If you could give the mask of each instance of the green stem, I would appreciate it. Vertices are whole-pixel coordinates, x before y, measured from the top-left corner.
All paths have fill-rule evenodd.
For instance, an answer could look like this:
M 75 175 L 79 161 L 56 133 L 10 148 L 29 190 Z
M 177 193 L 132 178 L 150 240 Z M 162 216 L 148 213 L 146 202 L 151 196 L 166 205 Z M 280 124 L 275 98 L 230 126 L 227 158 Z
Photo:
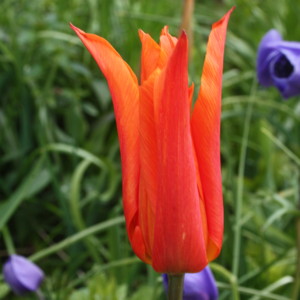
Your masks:
M 297 233 L 296 242 L 297 260 L 296 271 L 293 289 L 292 300 L 296 300 L 299 299 L 300 281 L 300 217 L 297 217 L 296 222 L 296 235 Z M 298 208 L 300 211 L 300 182 L 299 180 L 298 189 Z M 299 172 L 298 174 L 298 180 L 300 179 Z
M 16 253 L 15 249 L 11 235 L 7 226 L 4 226 L 2 229 L 3 238 L 5 243 L 6 249 L 9 255 Z
M 242 139 L 241 152 L 240 152 L 238 173 L 237 188 L 236 208 L 235 213 L 235 222 L 233 246 L 233 264 L 232 271 L 235 277 L 238 278 L 240 258 L 241 240 L 241 235 L 242 225 L 241 221 L 242 217 L 243 202 L 244 182 L 244 177 L 246 160 L 250 127 L 253 109 L 253 100 L 254 100 L 256 84 L 254 79 L 251 91 L 251 97 L 247 107 Z
M 184 274 L 168 274 L 168 300 L 182 300 L 183 292 L 183 286 L 184 278 Z
M 294 283 L 293 291 L 292 300 L 296 300 L 298 299 L 300 284 L 300 220 L 298 216 L 296 223 L 297 239 L 297 261 L 295 278 Z

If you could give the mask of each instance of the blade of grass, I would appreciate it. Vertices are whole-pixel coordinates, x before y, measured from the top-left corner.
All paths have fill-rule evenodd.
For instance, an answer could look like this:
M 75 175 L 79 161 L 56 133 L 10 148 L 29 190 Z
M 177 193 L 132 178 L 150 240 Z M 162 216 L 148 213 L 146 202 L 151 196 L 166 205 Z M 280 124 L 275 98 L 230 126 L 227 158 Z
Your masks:
M 210 265 L 209 265 L 213 271 L 219 274 L 228 280 L 230 284 L 232 295 L 232 299 L 234 300 L 238 300 L 240 299 L 240 295 L 239 295 L 237 279 L 235 275 L 220 265 L 215 263 L 210 263 Z
M 262 290 L 260 295 L 258 297 L 258 295 L 251 298 L 249 299 L 252 300 L 258 300 L 262 297 L 266 297 L 267 298 L 266 294 L 267 294 L 281 287 L 291 283 L 293 282 L 293 278 L 290 276 L 286 276 L 282 278 L 268 286 Z
M 254 105 L 253 101 L 249 101 L 247 108 L 242 139 L 242 143 L 240 152 L 238 172 L 237 193 L 236 204 L 234 228 L 233 253 L 233 257 L 232 270 L 234 275 L 238 278 L 239 274 L 240 251 L 241 247 L 241 231 L 242 223 L 241 225 L 243 202 L 244 176 L 245 170 L 246 159 L 248 143 L 250 128 L 250 124 Z M 252 85 L 251 94 L 251 99 L 253 100 L 255 96 L 256 86 L 256 81 L 254 80 Z
M 87 279 L 96 275 L 106 270 L 113 268 L 126 266 L 137 263 L 142 263 L 142 261 L 136 257 L 130 257 L 122 259 L 113 261 L 109 263 L 96 267 L 85 274 L 79 278 L 73 281 L 67 288 L 72 289 L 81 284 L 87 281 Z
M 37 261 L 43 258 L 53 254 L 60 250 L 61 250 L 68 247 L 73 244 L 89 236 L 97 233 L 117 225 L 122 224 L 126 221 L 125 220 L 123 216 L 120 216 L 103 222 L 92 226 L 85 229 L 51 246 L 41 250 L 29 257 L 29 259 L 33 261 Z
M 286 154 L 291 160 L 299 166 L 300 166 L 300 158 L 287 147 L 277 138 L 269 131 L 265 128 L 261 128 L 261 130 L 270 140 Z
M 83 178 L 85 172 L 92 162 L 89 160 L 83 160 L 78 166 L 75 171 L 71 181 L 70 196 L 69 201 L 72 218 L 74 224 L 78 230 L 82 230 L 86 227 L 82 215 L 82 211 L 80 203 L 80 189 Z M 87 248 L 93 258 L 96 262 L 100 263 L 100 259 L 97 252 L 92 240 L 88 237 L 85 242 Z
M 106 168 L 106 165 L 104 161 L 93 154 L 83 149 L 73 146 L 65 144 L 53 143 L 54 144 L 49 144 L 39 150 L 42 153 L 46 151 L 52 151 L 65 153 L 74 155 L 84 159 L 90 161 L 96 165 L 101 168 Z
M 44 159 L 40 158 L 33 168 L 30 174 L 27 175 L 23 182 L 18 188 L 15 193 L 13 193 L 11 197 L 0 205 L 0 231 L 3 227 L 6 224 L 23 201 L 35 194 L 44 188 L 50 181 L 50 175 L 48 171 L 44 169 L 43 163 Z
M 246 295 L 252 295 L 260 297 L 261 299 L 270 300 L 290 300 L 290 298 L 283 296 L 278 295 L 266 292 L 267 293 L 263 293 L 262 291 L 251 288 L 243 287 L 244 286 L 239 286 L 238 289 L 239 292 Z M 219 282 L 217 282 L 217 286 L 221 289 L 231 289 L 231 287 L 230 285 Z

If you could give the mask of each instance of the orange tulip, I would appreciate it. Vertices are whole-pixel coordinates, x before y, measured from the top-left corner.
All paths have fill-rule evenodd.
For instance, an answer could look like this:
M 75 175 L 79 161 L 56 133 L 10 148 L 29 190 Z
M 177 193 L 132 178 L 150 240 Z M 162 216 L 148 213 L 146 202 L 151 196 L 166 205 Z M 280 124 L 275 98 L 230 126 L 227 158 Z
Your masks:
M 147 34 L 140 30 L 139 35 L 142 43 L 141 66 L 141 80 L 140 85 L 132 70 L 111 45 L 103 38 L 93 34 L 86 33 L 72 25 L 71 26 L 94 58 L 107 80 L 113 101 L 119 139 L 122 164 L 123 203 L 128 236 L 133 249 L 137 256 L 146 263 L 151 264 L 156 271 L 168 273 L 198 272 L 219 255 L 221 249 L 223 233 L 223 208 L 220 157 L 220 124 L 223 57 L 227 25 L 232 9 L 221 20 L 214 24 L 209 38 L 199 94 L 191 114 L 191 105 L 194 86 L 188 87 L 188 43 L 186 35 L 183 31 L 178 40 L 169 34 L 167 26 L 162 29 L 159 45 Z

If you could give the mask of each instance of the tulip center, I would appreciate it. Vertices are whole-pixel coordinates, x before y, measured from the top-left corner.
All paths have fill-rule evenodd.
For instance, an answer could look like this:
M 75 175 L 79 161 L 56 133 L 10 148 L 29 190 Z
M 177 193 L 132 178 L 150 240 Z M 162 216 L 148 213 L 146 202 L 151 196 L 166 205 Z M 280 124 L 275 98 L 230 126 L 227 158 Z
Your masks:
M 294 67 L 286 57 L 285 55 L 281 55 L 277 60 L 275 64 L 274 65 L 274 74 L 279 78 L 288 78 L 292 73 L 294 71 Z

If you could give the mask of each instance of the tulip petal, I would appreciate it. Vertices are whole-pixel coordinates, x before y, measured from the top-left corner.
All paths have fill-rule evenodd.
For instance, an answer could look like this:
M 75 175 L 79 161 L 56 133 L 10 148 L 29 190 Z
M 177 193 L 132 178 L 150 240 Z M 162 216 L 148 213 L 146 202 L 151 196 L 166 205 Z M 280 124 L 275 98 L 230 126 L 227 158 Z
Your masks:
M 162 67 L 161 62 L 166 60 L 166 56 L 164 52 L 162 51 L 160 46 L 153 40 L 149 34 L 147 34 L 141 30 L 139 30 L 139 36 L 142 44 L 141 63 L 141 83 L 142 83 L 149 78 L 149 77 L 157 67 Z M 162 57 L 160 56 L 164 56 L 164 58 Z
M 139 122 L 139 92 L 137 78 L 131 69 L 112 46 L 104 39 L 96 35 L 86 33 L 72 25 L 71 26 L 93 57 L 97 63 L 107 80 L 112 97 L 114 108 L 120 144 L 120 148 L 122 163 L 123 198 L 124 212 L 126 220 L 126 225 L 129 238 L 135 252 L 142 260 L 147 260 L 145 250 L 138 223 L 138 203 L 139 161 L 139 134 L 138 130 Z
M 154 107 L 153 103 L 154 87 L 155 82 L 161 71 L 157 68 L 152 74 L 149 79 L 140 86 L 140 126 L 139 130 L 140 134 L 140 163 L 141 167 L 140 174 L 139 213 L 139 221 L 144 238 L 146 247 L 146 251 L 150 256 L 152 252 L 154 233 L 154 226 L 157 195 L 157 183 L 158 179 L 157 168 L 157 141 L 154 114 Z
M 197 158 L 205 205 L 208 229 L 208 241 L 207 250 L 208 260 L 210 261 L 217 257 L 221 249 L 223 233 L 223 213 L 222 184 L 220 158 L 220 125 L 221 103 L 222 81 L 223 61 L 226 33 L 227 26 L 230 15 L 233 9 L 231 9 L 222 19 L 213 25 L 209 38 L 201 81 L 201 85 L 199 94 L 193 110 L 191 122 L 192 135 Z
M 166 53 L 167 57 L 170 57 L 177 43 L 177 38 L 172 36 L 170 33 L 169 35 L 168 26 L 164 26 L 164 27 L 161 32 L 160 39 L 160 46 L 162 50 Z
M 157 196 L 155 222 L 152 264 L 154 269 L 159 272 L 178 273 L 199 271 L 207 265 L 204 236 L 201 224 L 202 224 L 199 200 L 199 194 L 197 189 L 196 170 L 194 159 L 194 152 L 190 128 L 190 112 L 188 88 L 187 60 L 188 60 L 187 37 L 183 32 L 165 68 L 156 82 L 154 97 L 154 106 L 157 138 L 158 160 L 158 170 L 159 178 L 157 190 Z

